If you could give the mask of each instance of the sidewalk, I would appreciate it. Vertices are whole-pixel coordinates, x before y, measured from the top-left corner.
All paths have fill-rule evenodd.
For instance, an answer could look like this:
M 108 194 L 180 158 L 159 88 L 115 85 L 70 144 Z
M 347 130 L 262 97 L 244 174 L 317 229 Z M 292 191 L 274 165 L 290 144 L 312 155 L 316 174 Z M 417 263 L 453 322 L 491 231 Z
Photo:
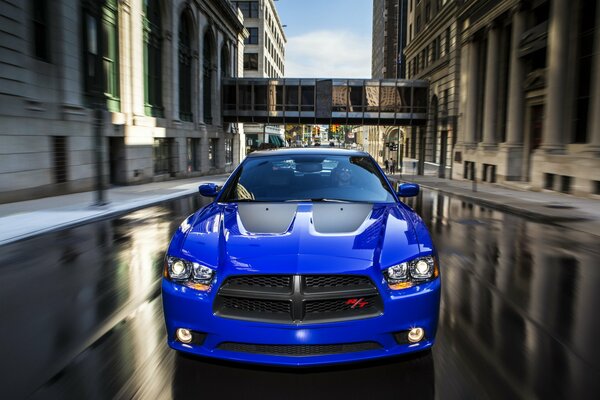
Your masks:
M 477 182 L 475 192 L 472 181 L 454 180 L 444 179 L 429 175 L 424 176 L 412 175 L 409 168 L 409 174 L 388 176 L 395 181 L 416 183 L 425 188 L 437 190 L 443 193 L 450 194 L 498 210 L 515 214 L 540 222 L 563 226 L 590 234 L 600 236 L 600 200 L 580 198 L 565 194 L 547 191 L 537 192 L 493 184 Z
M 155 204 L 198 193 L 198 186 L 203 183 L 213 182 L 220 184 L 224 183 L 229 174 L 205 176 L 190 179 L 159 182 L 140 185 L 117 187 L 106 190 L 105 194 L 108 204 L 104 206 L 93 206 L 95 192 L 86 192 L 13 203 L 0 204 L 0 246 L 6 244 L 44 233 L 77 225 L 147 207 Z
M 14 203 L 0 204 L 0 246 L 47 232 L 83 224 L 96 220 L 128 212 L 196 193 L 200 184 L 209 182 L 224 183 L 229 174 L 224 174 L 187 179 L 113 188 L 106 191 L 106 197 L 110 202 L 105 206 L 93 206 L 94 192 L 86 192 Z M 472 191 L 472 182 L 442 179 L 429 174 L 422 176 L 407 174 L 402 175 L 396 174 L 389 177 L 396 181 L 419 183 L 423 187 L 454 195 L 488 207 L 516 214 L 536 221 L 563 226 L 600 237 L 600 200 L 584 199 L 553 192 L 535 192 L 504 187 L 496 184 L 477 183 L 477 192 Z

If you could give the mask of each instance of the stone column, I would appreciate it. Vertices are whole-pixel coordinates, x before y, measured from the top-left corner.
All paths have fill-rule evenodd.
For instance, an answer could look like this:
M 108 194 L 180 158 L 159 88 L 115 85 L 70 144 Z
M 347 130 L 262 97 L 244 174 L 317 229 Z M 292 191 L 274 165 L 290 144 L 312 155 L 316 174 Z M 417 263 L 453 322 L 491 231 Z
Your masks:
M 594 38 L 594 53 L 592 65 L 592 83 L 590 91 L 591 95 L 589 107 L 588 122 L 588 135 L 587 139 L 588 143 L 588 150 L 600 154 L 600 4 L 597 2 L 596 11 L 596 26 Z
M 472 38 L 470 38 L 467 46 L 468 50 L 468 71 L 466 75 L 467 80 L 467 94 L 465 116 L 465 146 L 473 146 L 475 143 L 475 132 L 477 124 L 477 87 L 478 53 L 478 43 Z
M 521 179 L 522 174 L 524 131 L 525 97 L 524 90 L 525 68 L 523 63 L 519 56 L 519 45 L 520 39 L 525 29 L 526 16 L 520 4 L 512 10 L 512 25 L 508 93 L 507 117 L 506 126 L 507 132 L 506 141 L 502 145 L 502 149 L 504 153 L 503 157 L 505 164 L 499 171 L 499 178 L 507 180 L 512 181 Z
M 548 153 L 561 153 L 564 149 L 564 143 L 563 139 L 567 131 L 565 100 L 567 96 L 568 76 L 568 65 L 573 62 L 569 58 L 569 36 L 570 28 L 569 24 L 570 6 L 569 0 L 552 0 L 551 5 L 548 33 L 547 63 L 548 67 L 547 81 L 548 81 L 546 106 L 541 149 Z
M 508 94 L 507 127 L 507 139 L 505 144 L 509 146 L 517 146 L 522 147 L 523 142 L 524 118 L 525 105 L 524 104 L 524 84 L 525 70 L 523 62 L 519 59 L 519 41 L 525 29 L 525 13 L 520 7 L 513 10 L 512 21 L 511 52 L 510 57 L 510 70 Z
M 496 24 L 492 23 L 488 30 L 486 69 L 485 93 L 484 106 L 483 148 L 493 148 L 497 145 L 496 132 L 496 126 L 498 103 L 498 69 L 499 57 L 498 53 L 499 47 L 499 30 Z

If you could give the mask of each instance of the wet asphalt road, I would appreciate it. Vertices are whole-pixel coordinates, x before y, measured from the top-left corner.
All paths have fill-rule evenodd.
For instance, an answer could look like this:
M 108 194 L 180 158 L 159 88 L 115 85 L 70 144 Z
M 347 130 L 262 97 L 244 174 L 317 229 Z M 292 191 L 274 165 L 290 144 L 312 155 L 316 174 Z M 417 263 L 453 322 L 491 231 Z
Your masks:
M 294 398 L 363 399 L 375 396 L 388 399 L 417 397 L 450 399 L 521 398 L 600 398 L 600 320 L 597 316 L 600 305 L 600 247 L 596 238 L 563 228 L 539 224 L 431 191 L 427 191 L 409 202 L 429 225 L 440 255 L 443 284 L 438 341 L 429 355 L 397 358 L 371 363 L 315 369 L 277 369 L 219 362 L 177 355 L 167 348 L 159 286 L 164 252 L 173 231 L 186 216 L 202 204 L 200 197 L 190 197 L 122 216 L 0 247 L 0 397 L 7 399 L 31 398 L 38 399 L 67 398 L 79 399 L 134 398 L 150 399 L 189 398 L 234 398 L 290 399 Z

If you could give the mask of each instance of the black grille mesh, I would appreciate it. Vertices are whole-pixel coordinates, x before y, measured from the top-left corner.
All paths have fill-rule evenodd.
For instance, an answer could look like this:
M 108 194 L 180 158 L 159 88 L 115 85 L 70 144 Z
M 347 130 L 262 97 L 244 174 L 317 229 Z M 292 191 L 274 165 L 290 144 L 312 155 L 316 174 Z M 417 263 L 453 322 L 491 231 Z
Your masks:
M 371 282 L 368 277 L 355 276 L 333 275 L 316 275 L 311 276 L 305 276 L 305 283 L 306 287 L 311 288 L 343 287 L 347 287 L 350 288 L 354 286 L 370 286 Z
M 263 287 L 268 288 L 279 288 L 290 287 L 291 283 L 291 275 L 270 275 L 266 276 L 256 275 L 248 275 L 246 276 L 237 276 L 231 277 L 227 280 L 226 284 L 231 286 Z
M 376 287 L 368 276 L 339 275 L 241 275 L 228 277 L 220 288 L 213 305 L 214 313 L 222 317 L 278 323 L 293 323 L 297 324 L 346 320 L 376 316 L 382 312 L 383 306 Z
M 229 297 L 223 297 L 222 299 L 224 307 L 230 309 L 241 311 L 250 312 L 273 313 L 285 313 L 289 314 L 291 309 L 290 301 L 250 299 Z
M 374 342 L 365 342 L 342 344 L 314 345 L 270 345 L 250 344 L 229 342 L 219 344 L 218 349 L 230 351 L 258 354 L 276 355 L 296 357 L 325 355 L 349 353 L 372 350 L 381 349 L 381 345 Z

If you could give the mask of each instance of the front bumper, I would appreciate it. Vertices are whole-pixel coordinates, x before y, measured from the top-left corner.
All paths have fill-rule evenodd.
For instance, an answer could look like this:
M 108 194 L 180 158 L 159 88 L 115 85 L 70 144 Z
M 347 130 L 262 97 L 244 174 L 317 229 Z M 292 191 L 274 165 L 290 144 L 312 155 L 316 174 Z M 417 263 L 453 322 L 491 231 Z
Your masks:
M 440 278 L 431 282 L 408 289 L 393 292 L 386 288 L 379 288 L 384 307 L 381 315 L 369 318 L 337 322 L 296 325 L 248 321 L 219 317 L 213 314 L 214 290 L 206 292 L 199 292 L 163 279 L 162 286 L 162 295 L 169 346 L 176 350 L 202 356 L 252 363 L 293 366 L 313 366 L 366 360 L 415 352 L 428 349 L 433 345 L 438 321 L 440 294 Z M 378 349 L 322 355 L 292 356 L 222 350 L 219 345 L 226 343 L 269 345 L 321 345 L 363 343 L 374 342 L 379 344 Z M 425 339 L 415 344 L 398 343 L 393 333 L 407 331 L 414 327 L 422 327 L 425 331 Z M 175 339 L 176 328 L 185 328 L 206 334 L 202 344 L 183 344 Z

